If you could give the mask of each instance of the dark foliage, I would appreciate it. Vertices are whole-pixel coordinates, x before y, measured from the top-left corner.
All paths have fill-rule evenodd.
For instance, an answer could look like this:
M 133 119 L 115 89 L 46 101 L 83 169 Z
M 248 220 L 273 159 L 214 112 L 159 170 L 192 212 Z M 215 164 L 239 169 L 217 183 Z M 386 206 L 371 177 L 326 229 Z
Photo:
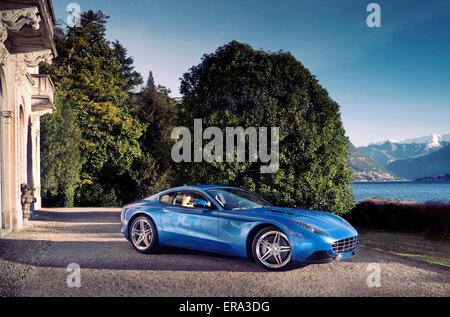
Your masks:
M 450 203 L 432 201 L 421 203 L 374 198 L 359 202 L 353 210 L 348 214 L 344 216 L 351 224 L 358 227 L 395 230 L 409 232 L 416 232 L 445 237 L 449 237 L 450 221 Z
M 192 128 L 194 118 L 202 118 L 204 127 L 215 126 L 224 131 L 225 127 L 279 127 L 280 137 L 280 164 L 277 173 L 260 174 L 261 162 L 244 162 L 184 164 L 178 174 L 183 176 L 178 183 L 205 184 L 219 184 L 237 186 L 256 192 L 276 204 L 287 206 L 320 209 L 339 214 L 347 212 L 354 206 L 352 191 L 347 185 L 352 182 L 352 174 L 346 161 L 349 155 L 347 138 L 342 124 L 338 104 L 331 99 L 326 91 L 309 71 L 289 53 L 283 52 L 272 53 L 254 49 L 248 45 L 234 41 L 218 48 L 214 53 L 203 56 L 202 62 L 183 75 L 180 91 L 183 95 L 180 125 Z

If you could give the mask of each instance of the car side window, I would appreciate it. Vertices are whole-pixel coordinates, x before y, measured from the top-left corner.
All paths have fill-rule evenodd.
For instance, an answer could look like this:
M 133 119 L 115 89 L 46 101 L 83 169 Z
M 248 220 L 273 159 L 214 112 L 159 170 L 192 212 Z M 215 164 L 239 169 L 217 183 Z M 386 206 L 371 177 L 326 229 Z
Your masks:
M 174 196 L 175 198 L 175 193 L 170 193 L 160 196 L 160 202 L 166 204 L 172 205 L 173 204 Z
M 211 206 L 211 202 L 200 194 L 199 193 L 191 192 L 178 192 L 175 197 L 173 201 L 173 205 L 179 206 L 183 207 L 194 208 L 194 202 L 197 200 L 203 200 L 207 201 L 209 206 Z

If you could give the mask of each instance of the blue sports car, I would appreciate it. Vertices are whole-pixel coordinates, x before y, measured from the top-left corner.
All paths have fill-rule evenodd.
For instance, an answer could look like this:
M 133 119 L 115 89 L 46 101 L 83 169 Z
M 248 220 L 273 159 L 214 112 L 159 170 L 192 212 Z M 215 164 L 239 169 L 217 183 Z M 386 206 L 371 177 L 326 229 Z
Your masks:
M 318 263 L 343 260 L 355 254 L 359 240 L 358 232 L 346 221 L 340 217 L 327 212 L 277 207 L 249 192 L 234 187 L 203 185 L 205 186 L 186 186 L 169 189 L 133 203 L 124 206 L 121 215 L 122 232 L 138 252 L 150 253 L 156 250 L 158 246 L 173 246 L 254 259 L 258 263 L 269 270 L 279 270 L 285 268 L 293 261 Z

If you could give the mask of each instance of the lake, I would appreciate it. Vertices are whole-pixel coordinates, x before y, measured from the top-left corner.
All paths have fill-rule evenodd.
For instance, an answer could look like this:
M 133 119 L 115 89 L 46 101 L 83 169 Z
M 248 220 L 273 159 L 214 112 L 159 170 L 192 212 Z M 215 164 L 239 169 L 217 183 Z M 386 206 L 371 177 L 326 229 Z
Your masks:
M 450 182 L 380 182 L 376 183 L 355 183 L 351 184 L 356 202 L 369 198 L 375 197 L 384 198 L 391 198 L 397 200 L 403 200 L 423 202 L 432 200 L 437 201 L 445 201 L 450 202 Z

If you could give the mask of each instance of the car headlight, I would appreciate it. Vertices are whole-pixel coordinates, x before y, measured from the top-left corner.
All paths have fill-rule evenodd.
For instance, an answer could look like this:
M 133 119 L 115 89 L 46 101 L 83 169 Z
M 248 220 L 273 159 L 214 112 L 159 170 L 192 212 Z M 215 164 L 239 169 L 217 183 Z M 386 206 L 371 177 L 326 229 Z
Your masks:
M 325 235 L 325 232 L 310 225 L 304 222 L 294 219 L 291 218 L 289 219 L 298 224 L 307 230 L 314 233 L 321 235 Z

